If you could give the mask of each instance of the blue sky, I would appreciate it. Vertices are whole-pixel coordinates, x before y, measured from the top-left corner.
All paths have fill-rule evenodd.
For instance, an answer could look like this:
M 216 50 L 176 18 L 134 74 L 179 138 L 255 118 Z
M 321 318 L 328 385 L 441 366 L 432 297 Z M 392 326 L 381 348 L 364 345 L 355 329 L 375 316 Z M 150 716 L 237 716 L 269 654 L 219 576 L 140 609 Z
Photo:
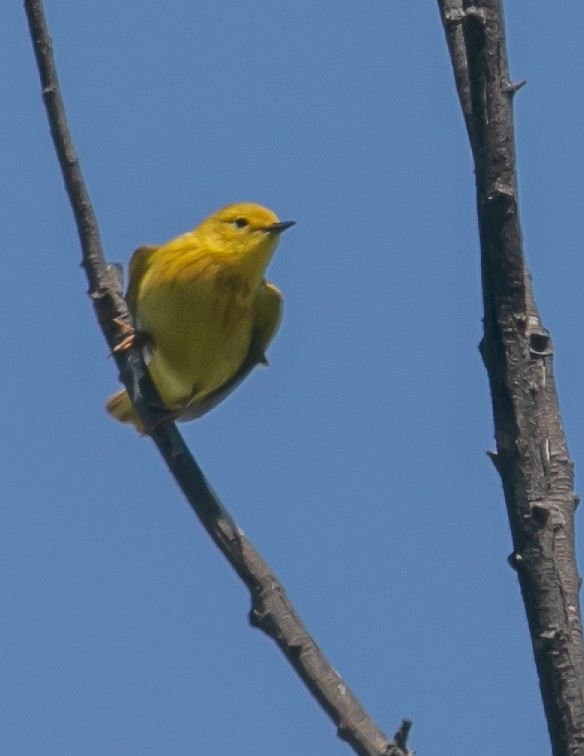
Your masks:
M 511 545 L 500 483 L 485 453 L 493 444 L 489 393 L 477 347 L 481 334 L 481 297 L 472 164 L 436 3 L 219 1 L 195 3 L 184 0 L 83 3 L 47 0 L 46 7 L 71 126 L 109 259 L 126 263 L 135 246 L 167 241 L 231 200 L 258 201 L 298 224 L 283 238 L 268 275 L 285 293 L 285 317 L 266 370 L 258 370 L 230 399 L 201 421 L 182 426 L 185 437 L 221 499 L 276 572 L 316 640 L 380 726 L 390 735 L 404 716 L 414 720 L 410 744 L 419 753 L 491 755 L 494 738 L 510 753 L 545 756 L 549 746 L 518 584 L 506 561 Z M 268 638 L 247 626 L 248 596 L 192 515 L 149 441 L 112 422 L 103 412 L 104 399 L 117 387 L 116 372 L 88 303 L 76 235 L 48 133 L 21 2 L 3 6 L 0 39 L 3 238 L 4 472 L 1 477 L 0 572 L 3 618 L 0 624 L 0 752 L 18 756 L 249 754 L 256 756 L 350 753 Z M 578 473 L 584 452 L 581 327 L 582 255 L 582 3 L 570 1 L 550 24 L 549 9 L 509 3 L 507 22 L 512 76 L 529 82 L 515 99 L 520 193 L 526 249 L 540 309 L 555 342 L 557 381 L 570 450 Z

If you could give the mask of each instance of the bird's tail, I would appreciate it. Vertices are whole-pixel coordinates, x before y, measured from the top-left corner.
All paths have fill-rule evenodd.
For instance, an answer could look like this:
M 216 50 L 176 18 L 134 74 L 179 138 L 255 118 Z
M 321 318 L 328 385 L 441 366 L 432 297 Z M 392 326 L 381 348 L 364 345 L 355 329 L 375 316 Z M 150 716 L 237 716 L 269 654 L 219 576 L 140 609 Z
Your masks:
M 114 418 L 123 423 L 133 423 L 140 431 L 141 425 L 126 390 L 122 389 L 110 397 L 106 404 L 106 411 Z

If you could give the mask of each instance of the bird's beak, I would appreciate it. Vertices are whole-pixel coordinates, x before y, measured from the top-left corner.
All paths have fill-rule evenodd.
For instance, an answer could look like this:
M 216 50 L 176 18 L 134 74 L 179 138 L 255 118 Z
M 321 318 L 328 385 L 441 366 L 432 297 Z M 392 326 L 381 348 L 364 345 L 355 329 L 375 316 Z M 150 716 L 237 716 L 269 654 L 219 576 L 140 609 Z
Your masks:
M 279 235 L 292 226 L 295 225 L 295 221 L 286 221 L 274 223 L 268 226 L 263 227 L 259 230 L 263 230 L 269 233 Z

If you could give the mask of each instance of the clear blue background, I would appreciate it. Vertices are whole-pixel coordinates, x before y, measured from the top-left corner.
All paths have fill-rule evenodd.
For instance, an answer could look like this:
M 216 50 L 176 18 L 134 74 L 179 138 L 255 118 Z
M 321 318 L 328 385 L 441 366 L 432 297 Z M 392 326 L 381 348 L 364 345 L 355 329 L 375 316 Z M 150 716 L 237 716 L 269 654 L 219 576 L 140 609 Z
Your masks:
M 491 756 L 494 742 L 508 754 L 546 755 L 549 747 L 524 614 L 515 575 L 505 562 L 511 546 L 500 482 L 485 452 L 493 446 L 489 392 L 477 348 L 482 331 L 473 167 L 436 3 L 235 1 L 46 1 L 70 123 L 110 260 L 126 262 L 136 245 L 165 242 L 232 200 L 260 201 L 298 225 L 284 236 L 268 275 L 285 293 L 285 320 L 270 352 L 270 370 L 258 370 L 230 399 L 205 419 L 182 427 L 189 444 L 227 507 L 276 572 L 316 640 L 380 726 L 391 735 L 403 716 L 415 721 L 410 744 L 419 754 Z M 49 136 L 21 2 L 5 2 L 0 17 L 2 272 L 2 459 L 0 527 L 0 710 L 0 752 L 14 756 L 103 756 L 346 754 L 350 752 L 268 638 L 247 626 L 248 595 L 195 520 L 151 444 L 104 415 L 103 400 L 117 387 L 116 372 L 87 300 L 76 234 Z M 538 302 L 555 341 L 557 378 L 570 449 L 579 471 L 584 451 L 582 372 L 582 90 L 584 5 L 571 0 L 552 16 L 544 4 L 507 3 L 511 75 L 529 80 L 515 101 L 522 219 Z

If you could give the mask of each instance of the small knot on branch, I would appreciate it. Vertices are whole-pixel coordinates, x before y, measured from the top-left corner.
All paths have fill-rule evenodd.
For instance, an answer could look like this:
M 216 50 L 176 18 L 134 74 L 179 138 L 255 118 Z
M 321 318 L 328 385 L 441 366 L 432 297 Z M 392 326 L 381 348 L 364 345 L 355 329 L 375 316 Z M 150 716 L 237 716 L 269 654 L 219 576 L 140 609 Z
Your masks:
M 395 743 L 398 748 L 406 753 L 411 753 L 407 748 L 407 742 L 412 725 L 412 721 L 408 719 L 403 719 L 400 725 L 395 733 L 394 738 Z
M 535 645 L 540 649 L 548 652 L 553 651 L 560 641 L 562 636 L 560 630 L 553 627 L 541 632 L 540 635 L 535 638 Z
M 487 197 L 487 201 L 490 205 L 495 206 L 500 213 L 509 216 L 516 213 L 517 208 L 514 189 L 510 186 L 501 182 L 496 182 L 494 188 L 489 193 Z
M 514 571 L 518 571 L 523 565 L 523 556 L 515 551 L 508 556 L 507 560 L 509 565 Z
M 496 452 L 488 450 L 486 453 L 489 458 L 493 464 L 497 472 L 501 475 L 501 467 L 499 455 Z
M 485 9 L 471 5 L 467 7 L 467 8 L 460 12 L 462 16 L 467 23 L 474 23 L 484 28 L 486 25 L 486 13 Z
M 352 734 L 353 730 L 349 724 L 345 719 L 340 719 L 337 728 L 337 736 L 342 740 L 347 742 Z
M 534 331 L 529 334 L 530 355 L 537 357 L 548 356 L 552 354 L 552 348 L 550 334 L 546 331 Z
M 550 515 L 550 511 L 548 507 L 543 504 L 535 503 L 530 505 L 530 514 L 526 516 L 531 518 L 536 525 L 540 527 L 544 527 L 548 521 Z
M 472 35 L 472 44 L 478 49 L 484 47 L 486 40 L 486 10 L 474 6 L 470 6 L 463 11 L 462 23 L 464 28 L 465 35 Z M 466 36 L 466 43 L 467 51 L 469 48 L 469 36 Z
M 464 19 L 467 13 L 462 9 L 450 9 L 446 12 L 444 17 L 446 22 L 449 26 L 456 26 L 460 24 Z
M 528 79 L 522 79 L 516 82 L 508 82 L 504 87 L 503 85 L 502 91 L 506 94 L 510 95 L 510 97 L 514 97 L 516 93 L 526 85 Z
M 108 278 L 109 284 L 120 296 L 123 296 L 124 280 L 124 271 L 123 266 L 119 263 L 109 263 L 106 267 L 106 274 Z
M 261 630 L 266 623 L 266 618 L 268 613 L 265 611 L 260 611 L 257 607 L 253 606 L 249 613 L 249 622 L 250 626 Z

